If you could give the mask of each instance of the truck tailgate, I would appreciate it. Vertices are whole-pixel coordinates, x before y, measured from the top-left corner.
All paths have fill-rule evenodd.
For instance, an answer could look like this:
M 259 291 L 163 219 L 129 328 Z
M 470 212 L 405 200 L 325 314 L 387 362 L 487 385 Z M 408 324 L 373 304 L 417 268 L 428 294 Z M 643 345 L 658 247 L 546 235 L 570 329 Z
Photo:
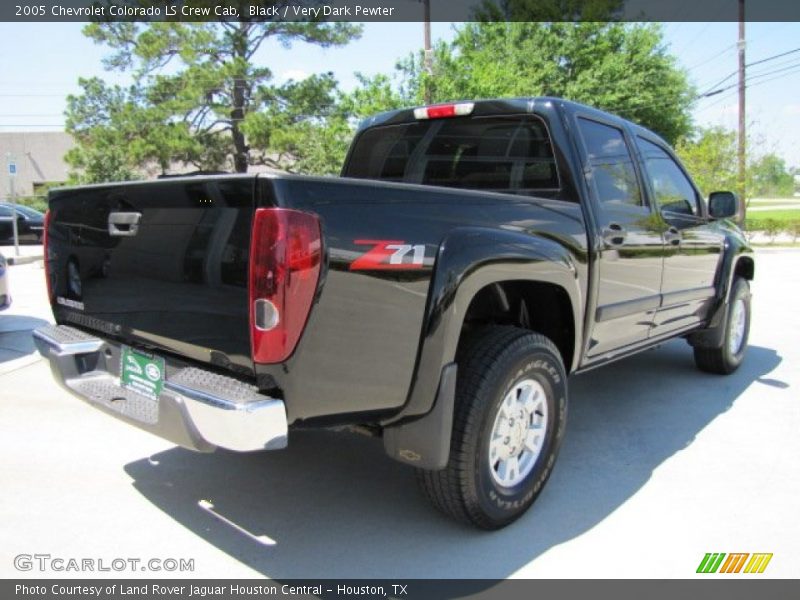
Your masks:
M 51 191 L 48 231 L 48 273 L 53 308 L 57 322 L 77 325 L 130 344 L 173 353 L 245 375 L 254 371 L 250 352 L 248 301 L 248 256 L 254 205 L 255 176 L 219 176 L 211 178 L 185 178 L 62 189 Z

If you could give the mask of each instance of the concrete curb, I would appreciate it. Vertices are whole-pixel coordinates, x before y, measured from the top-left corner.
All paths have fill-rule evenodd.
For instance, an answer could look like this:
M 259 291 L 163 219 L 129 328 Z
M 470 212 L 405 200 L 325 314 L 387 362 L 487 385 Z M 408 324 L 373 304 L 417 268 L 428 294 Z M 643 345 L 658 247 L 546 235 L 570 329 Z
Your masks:
M 10 265 L 18 265 L 29 264 L 38 261 L 43 260 L 43 255 L 29 255 L 25 256 L 15 256 L 7 257 L 7 263 Z
M 25 354 L 17 358 L 5 361 L 0 363 L 0 375 L 4 375 L 39 362 L 42 358 L 37 351 L 29 354 Z

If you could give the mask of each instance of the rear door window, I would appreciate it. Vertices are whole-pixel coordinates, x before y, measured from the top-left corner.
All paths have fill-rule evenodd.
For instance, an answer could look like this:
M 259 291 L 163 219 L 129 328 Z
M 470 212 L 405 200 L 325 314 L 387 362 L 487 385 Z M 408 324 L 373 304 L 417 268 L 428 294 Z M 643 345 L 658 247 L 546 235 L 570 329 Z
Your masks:
M 578 118 L 578 124 L 592 171 L 592 181 L 596 190 L 597 198 L 602 206 L 617 206 L 622 205 L 643 206 L 643 198 L 630 151 L 625 141 L 622 130 L 615 127 L 584 118 Z
M 542 191 L 557 191 L 560 186 L 552 144 L 545 125 L 539 118 L 529 116 L 461 119 L 442 119 L 368 129 L 356 140 L 345 175 L 350 177 L 534 195 Z

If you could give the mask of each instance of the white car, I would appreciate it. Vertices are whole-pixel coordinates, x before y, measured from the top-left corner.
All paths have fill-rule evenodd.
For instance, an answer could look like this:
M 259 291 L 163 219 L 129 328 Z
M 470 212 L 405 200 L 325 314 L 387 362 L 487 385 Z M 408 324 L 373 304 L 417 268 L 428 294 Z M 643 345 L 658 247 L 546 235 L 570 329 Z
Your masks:
M 11 297 L 9 292 L 8 279 L 8 266 L 5 257 L 0 253 L 0 310 L 8 308 L 11 303 Z

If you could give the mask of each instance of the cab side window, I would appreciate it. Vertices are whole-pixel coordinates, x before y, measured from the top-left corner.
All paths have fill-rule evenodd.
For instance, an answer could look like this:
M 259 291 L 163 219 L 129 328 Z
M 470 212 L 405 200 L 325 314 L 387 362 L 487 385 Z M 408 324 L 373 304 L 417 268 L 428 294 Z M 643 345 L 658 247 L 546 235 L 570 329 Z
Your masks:
M 643 206 L 643 199 L 630 152 L 621 129 L 580 117 L 576 120 L 589 158 L 592 173 L 592 177 L 600 204 L 607 207 L 626 205 L 631 206 Z
M 639 137 L 637 142 L 643 155 L 648 178 L 658 207 L 667 217 L 669 214 L 685 216 L 702 216 L 698 197 L 695 189 L 680 167 L 668 153 L 658 145 Z

